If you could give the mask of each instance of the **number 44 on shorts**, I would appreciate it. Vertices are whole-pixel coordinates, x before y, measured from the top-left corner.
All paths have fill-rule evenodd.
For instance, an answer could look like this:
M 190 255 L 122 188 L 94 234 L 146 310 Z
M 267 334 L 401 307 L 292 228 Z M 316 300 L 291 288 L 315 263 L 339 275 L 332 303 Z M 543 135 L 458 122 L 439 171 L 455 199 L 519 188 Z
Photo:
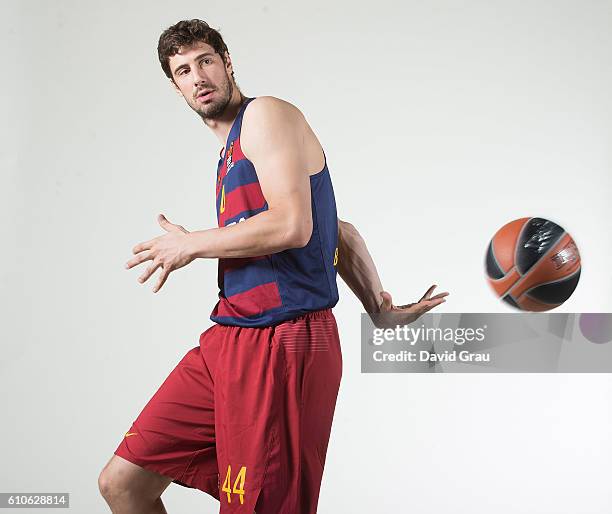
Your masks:
M 230 489 L 231 481 L 231 465 L 228 465 L 226 477 L 221 490 L 227 494 L 228 503 L 231 503 L 231 496 L 232 492 L 239 495 L 240 504 L 244 504 L 244 486 L 246 475 L 246 466 L 242 466 L 239 471 L 234 481 L 233 485 L 233 489 Z

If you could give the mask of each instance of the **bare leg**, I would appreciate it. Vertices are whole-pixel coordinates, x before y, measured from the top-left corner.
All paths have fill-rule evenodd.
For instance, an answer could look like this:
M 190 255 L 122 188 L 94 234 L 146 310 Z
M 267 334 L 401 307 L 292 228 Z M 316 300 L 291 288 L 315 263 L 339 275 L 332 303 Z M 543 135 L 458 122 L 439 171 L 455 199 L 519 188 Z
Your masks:
M 172 482 L 172 478 L 152 472 L 134 464 L 116 455 L 113 455 L 100 474 L 98 481 L 99 490 L 109 506 L 113 514 L 168 514 L 160 497 L 163 492 Z

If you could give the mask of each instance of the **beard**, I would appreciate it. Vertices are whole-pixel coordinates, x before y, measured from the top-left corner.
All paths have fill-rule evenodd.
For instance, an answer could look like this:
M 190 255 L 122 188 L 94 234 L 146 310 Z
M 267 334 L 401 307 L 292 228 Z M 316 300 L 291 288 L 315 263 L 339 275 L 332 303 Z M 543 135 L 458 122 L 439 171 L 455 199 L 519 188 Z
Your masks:
M 218 87 L 214 88 L 217 98 L 205 104 L 200 104 L 196 97 L 194 105 L 189 104 L 195 112 L 201 117 L 203 121 L 219 118 L 224 112 L 231 99 L 234 88 L 232 81 L 226 76 L 226 81 Z

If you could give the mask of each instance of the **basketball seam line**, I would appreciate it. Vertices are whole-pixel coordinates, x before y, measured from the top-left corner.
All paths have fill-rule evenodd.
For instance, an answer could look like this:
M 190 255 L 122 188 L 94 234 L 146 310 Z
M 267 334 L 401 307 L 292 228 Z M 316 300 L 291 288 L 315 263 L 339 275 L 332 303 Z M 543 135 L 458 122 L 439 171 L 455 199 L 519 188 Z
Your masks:
M 501 298 L 507 294 L 521 279 L 520 271 L 519 273 L 518 270 L 516 270 L 516 266 L 513 266 L 503 278 L 507 277 L 510 273 L 515 269 L 519 275 L 519 279 L 512 284 L 501 294 L 498 296 Z
M 529 292 L 538 287 L 542 286 L 556 283 L 564 281 L 573 277 L 582 270 L 580 266 L 578 269 L 569 275 L 566 276 L 549 282 L 546 282 L 538 284 L 530 288 L 523 293 L 523 295 L 528 295 Z M 538 299 L 530 297 L 531 298 L 535 300 L 541 301 L 543 300 L 538 300 Z
M 499 263 L 496 257 L 494 249 L 493 241 L 492 240 L 490 244 L 491 250 L 491 252 L 490 252 L 494 262 L 498 268 L 502 273 L 502 277 L 499 279 L 492 279 L 495 280 L 500 280 L 507 274 Z

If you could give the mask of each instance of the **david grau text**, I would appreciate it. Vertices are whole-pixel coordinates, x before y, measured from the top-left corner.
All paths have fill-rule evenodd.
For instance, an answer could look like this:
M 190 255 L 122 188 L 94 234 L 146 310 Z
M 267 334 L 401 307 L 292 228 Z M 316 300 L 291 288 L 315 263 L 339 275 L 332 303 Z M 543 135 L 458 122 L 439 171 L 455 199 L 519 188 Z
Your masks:
M 404 350 L 399 352 L 391 353 L 386 353 L 380 350 L 373 351 L 373 360 L 377 362 L 491 362 L 490 354 L 487 352 L 470 352 L 465 350 L 459 351 L 445 351 L 438 353 L 425 350 L 417 351 Z

